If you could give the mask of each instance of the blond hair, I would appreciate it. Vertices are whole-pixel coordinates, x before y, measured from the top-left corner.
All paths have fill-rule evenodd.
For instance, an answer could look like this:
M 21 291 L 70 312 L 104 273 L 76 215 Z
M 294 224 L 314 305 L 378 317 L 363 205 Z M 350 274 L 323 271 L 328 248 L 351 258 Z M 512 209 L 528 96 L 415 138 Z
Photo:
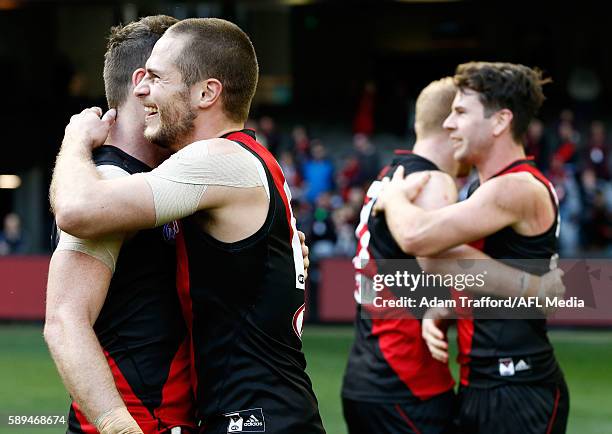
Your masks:
M 453 100 L 457 90 L 452 77 L 446 77 L 432 82 L 422 90 L 418 97 L 416 102 L 415 125 L 417 140 L 433 135 L 438 134 L 444 131 L 443 122 L 450 115 Z

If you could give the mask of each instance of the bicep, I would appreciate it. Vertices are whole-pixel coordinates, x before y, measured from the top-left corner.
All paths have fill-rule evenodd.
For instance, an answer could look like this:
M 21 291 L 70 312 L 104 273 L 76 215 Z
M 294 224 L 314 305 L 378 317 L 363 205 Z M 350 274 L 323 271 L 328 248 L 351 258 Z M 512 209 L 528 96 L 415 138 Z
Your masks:
M 141 229 L 153 227 L 155 220 L 155 212 L 152 193 L 150 187 L 141 174 L 137 174 L 116 179 L 96 181 L 94 192 L 67 206 L 60 215 L 56 214 L 57 225 L 63 231 L 80 238 L 91 239 L 115 233 L 125 233 Z
M 521 206 L 512 207 L 507 201 L 500 202 L 498 195 L 503 193 L 496 188 L 487 187 L 486 184 L 481 187 L 469 198 L 463 201 L 428 213 L 430 240 L 425 239 L 422 244 L 426 251 L 418 254 L 425 256 L 429 256 L 459 245 L 469 243 L 481 239 L 515 223 L 520 218 Z
M 57 250 L 53 255 L 50 263 L 47 290 L 47 318 L 51 319 L 59 317 L 87 320 L 93 325 L 104 303 L 112 275 L 110 270 L 102 261 L 81 252 L 69 250 Z
M 97 197 L 92 202 L 89 212 L 92 217 L 89 221 L 91 225 L 89 233 L 85 235 L 77 234 L 84 238 L 94 238 L 105 234 L 122 233 L 153 227 L 155 222 L 155 211 L 152 192 L 142 173 L 117 179 L 100 181 Z
M 182 149 L 151 172 L 144 175 L 152 193 L 156 226 L 191 215 L 200 210 L 210 209 L 223 206 L 235 196 L 231 193 L 236 189 L 252 188 L 264 185 L 258 166 L 259 161 L 247 151 L 211 153 L 209 147 L 215 147 L 214 141 L 195 142 Z M 236 145 L 230 142 L 229 149 L 225 139 L 216 144 L 226 150 L 236 151 Z

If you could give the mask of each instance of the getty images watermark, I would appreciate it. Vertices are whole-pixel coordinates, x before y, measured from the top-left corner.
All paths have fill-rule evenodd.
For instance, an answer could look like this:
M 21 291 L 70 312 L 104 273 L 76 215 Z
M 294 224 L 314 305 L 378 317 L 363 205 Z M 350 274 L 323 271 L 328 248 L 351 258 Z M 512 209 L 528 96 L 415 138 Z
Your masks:
M 590 324 L 611 323 L 612 314 L 612 261 L 601 259 L 565 259 L 561 260 L 527 259 L 507 259 L 501 262 L 490 259 L 484 260 L 454 260 L 440 259 L 410 260 L 370 260 L 355 261 L 357 272 L 355 296 L 362 306 L 362 314 L 372 318 L 422 318 L 430 308 L 446 308 L 457 318 L 468 316 L 476 318 L 517 319 L 539 319 L 551 316 L 560 321 L 582 322 Z

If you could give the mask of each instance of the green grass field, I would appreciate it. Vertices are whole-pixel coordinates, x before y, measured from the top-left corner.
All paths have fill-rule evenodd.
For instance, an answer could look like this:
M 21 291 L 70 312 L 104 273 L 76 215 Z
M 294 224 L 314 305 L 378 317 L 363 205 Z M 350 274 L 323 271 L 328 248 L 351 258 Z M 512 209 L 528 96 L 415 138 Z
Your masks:
M 38 427 L 18 428 L 7 426 L 8 415 L 62 415 L 66 413 L 68 399 L 43 342 L 41 325 L 0 325 L 0 434 L 43 434 L 64 432 L 63 427 L 45 428 Z M 575 434 L 612 434 L 612 331 L 554 331 L 550 334 L 555 346 L 558 358 L 565 372 L 571 395 L 571 410 L 568 433 Z M 352 329 L 348 327 L 319 327 L 307 326 L 304 333 L 304 349 L 309 364 L 308 368 L 317 394 L 324 423 L 329 434 L 342 434 L 346 432 L 342 417 L 339 394 L 346 359 L 352 340 Z

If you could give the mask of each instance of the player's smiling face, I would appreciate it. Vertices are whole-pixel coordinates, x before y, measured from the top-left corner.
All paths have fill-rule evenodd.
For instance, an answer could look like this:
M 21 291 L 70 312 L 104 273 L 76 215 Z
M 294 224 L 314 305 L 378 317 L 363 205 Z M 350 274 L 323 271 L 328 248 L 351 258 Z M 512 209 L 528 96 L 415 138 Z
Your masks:
M 142 81 L 136 86 L 134 92 L 144 106 L 144 110 L 146 114 L 144 135 L 148 140 L 162 147 L 176 149 L 182 145 L 194 128 L 194 121 L 196 115 L 191 103 L 191 96 L 188 87 L 183 83 L 180 72 L 174 62 L 176 55 L 182 51 L 182 39 L 165 35 L 156 44 L 146 64 L 146 74 Z
M 466 89 L 458 91 L 453 101 L 451 114 L 447 118 L 444 123 L 444 128 L 449 131 L 455 159 L 462 162 L 469 163 L 476 163 L 481 155 L 491 146 L 493 134 L 493 126 L 491 117 L 485 117 L 485 109 L 479 98 L 479 94 L 472 90 Z

